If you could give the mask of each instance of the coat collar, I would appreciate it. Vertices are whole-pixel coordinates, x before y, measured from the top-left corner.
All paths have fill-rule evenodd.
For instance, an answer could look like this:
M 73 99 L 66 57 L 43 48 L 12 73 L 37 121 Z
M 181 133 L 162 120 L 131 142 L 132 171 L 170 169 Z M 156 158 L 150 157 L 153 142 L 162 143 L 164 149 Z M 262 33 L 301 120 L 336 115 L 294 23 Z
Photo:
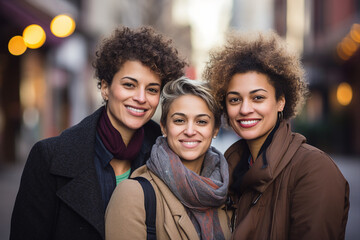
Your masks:
M 58 144 L 55 148 L 52 164 L 49 173 L 70 179 L 67 183 L 58 189 L 57 196 L 71 208 L 85 219 L 104 237 L 104 218 L 103 205 L 100 187 L 97 178 L 94 162 L 96 126 L 101 113 L 104 107 L 101 107 L 91 115 L 87 117 L 78 124 L 64 131 L 58 138 Z
M 183 231 L 189 239 L 199 239 L 197 232 L 184 206 L 171 191 L 163 181 L 153 173 L 145 166 L 143 166 L 135 171 L 131 177 L 135 177 L 141 175 L 145 177 L 149 180 L 153 180 L 155 183 L 168 208 L 169 208 L 174 220 L 178 219 L 177 224 L 181 227 Z M 165 227 L 165 229 L 168 233 L 170 237 L 175 235 L 170 232 L 172 228 L 170 227 Z M 166 220 L 164 224 L 166 225 Z M 178 232 L 177 234 L 174 236 L 177 236 Z
M 105 225 L 104 220 L 103 203 L 100 186 L 98 180 L 94 163 L 95 149 L 96 129 L 98 121 L 105 106 L 101 107 L 92 114 L 84 119 L 78 124 L 64 131 L 57 139 L 58 146 L 54 146 L 54 153 L 50 173 L 59 176 L 71 179 L 63 186 L 57 192 L 58 197 L 93 226 L 94 226 L 104 239 Z M 151 149 L 152 143 L 154 143 L 157 136 L 161 134 L 159 126 L 151 120 L 144 125 L 145 135 L 144 141 L 138 157 L 132 164 L 132 169 L 136 169 L 145 163 Z
M 154 174 L 149 171 L 150 176 L 152 177 L 163 197 L 172 214 L 174 219 L 178 219 L 178 223 L 180 227 L 181 227 L 188 237 L 190 239 L 198 239 L 198 235 L 196 230 L 184 206 L 171 191 L 163 181 Z
M 252 167 L 248 170 L 243 179 L 242 186 L 243 189 L 250 187 L 261 193 L 269 186 L 291 160 L 291 159 L 302 143 L 306 141 L 305 137 L 299 134 L 291 132 L 291 128 L 289 123 L 285 121 L 282 121 L 278 129 L 275 133 L 272 141 L 266 151 L 268 166 L 264 168 L 262 159 L 264 152 L 260 155 Z M 225 155 L 229 162 L 230 170 L 231 173 L 241 158 L 242 152 L 247 143 L 243 140 L 239 140 L 228 149 Z

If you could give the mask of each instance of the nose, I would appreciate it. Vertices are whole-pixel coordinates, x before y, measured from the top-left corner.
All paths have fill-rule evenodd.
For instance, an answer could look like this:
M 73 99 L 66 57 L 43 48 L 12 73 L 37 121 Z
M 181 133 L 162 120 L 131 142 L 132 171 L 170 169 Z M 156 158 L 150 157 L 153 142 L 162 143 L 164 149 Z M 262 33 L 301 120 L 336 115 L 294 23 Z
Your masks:
M 252 112 L 253 110 L 252 104 L 251 102 L 247 100 L 243 100 L 242 104 L 241 102 L 240 110 L 240 114 L 242 115 L 246 115 Z
M 196 130 L 194 124 L 192 122 L 188 122 L 185 127 L 184 134 L 188 136 L 192 136 L 196 134 Z
M 136 90 L 133 97 L 133 100 L 139 103 L 140 104 L 144 104 L 146 101 L 146 93 L 145 89 L 142 89 L 140 88 Z

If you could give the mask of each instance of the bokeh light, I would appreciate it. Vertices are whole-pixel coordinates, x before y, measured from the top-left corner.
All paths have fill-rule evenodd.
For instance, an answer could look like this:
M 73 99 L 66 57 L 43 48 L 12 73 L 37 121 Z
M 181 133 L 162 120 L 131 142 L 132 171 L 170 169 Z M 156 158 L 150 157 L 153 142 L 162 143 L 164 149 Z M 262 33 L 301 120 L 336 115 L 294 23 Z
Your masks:
M 340 104 L 344 106 L 349 105 L 352 99 L 353 94 L 351 86 L 347 83 L 343 82 L 344 83 L 340 83 L 337 89 L 337 99 Z
M 337 52 L 339 57 L 343 60 L 348 60 L 350 57 L 350 55 L 346 54 L 343 49 L 342 44 L 343 43 L 339 43 L 337 46 Z
M 41 26 L 34 24 L 32 24 L 25 28 L 25 29 L 23 32 L 23 38 L 27 47 L 30 48 L 35 49 L 40 47 L 44 44 L 46 39 L 46 35 L 45 32 Z
M 68 36 L 72 34 L 74 32 L 75 28 L 75 22 L 70 16 L 62 14 L 55 17 L 51 22 L 50 28 L 52 33 L 56 36 L 59 37 L 63 38 Z
M 353 40 L 358 43 L 360 43 L 360 24 L 353 24 L 352 29 L 351 27 L 350 35 Z
M 15 36 L 11 38 L 8 44 L 8 49 L 11 54 L 17 56 L 21 55 L 26 51 L 27 47 L 25 44 L 25 43 L 22 36 Z

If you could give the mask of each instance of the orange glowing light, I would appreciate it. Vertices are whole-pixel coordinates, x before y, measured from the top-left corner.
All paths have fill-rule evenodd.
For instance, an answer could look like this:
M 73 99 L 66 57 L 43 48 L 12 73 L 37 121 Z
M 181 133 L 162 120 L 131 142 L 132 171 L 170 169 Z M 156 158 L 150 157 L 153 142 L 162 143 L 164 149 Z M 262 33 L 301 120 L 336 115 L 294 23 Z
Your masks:
M 358 46 L 354 40 L 352 38 L 348 37 L 347 36 L 344 40 L 344 43 L 347 48 L 348 48 L 352 55 L 356 50 L 357 50 Z
M 69 36 L 74 32 L 75 28 L 75 22 L 70 16 L 62 14 L 55 17 L 51 22 L 50 28 L 52 33 L 56 36 L 59 37 L 63 38 Z
M 337 99 L 340 104 L 344 106 L 349 105 L 352 99 L 353 94 L 351 86 L 347 83 L 343 82 L 344 83 L 340 83 L 337 89 Z
M 11 54 L 17 56 L 21 55 L 26 51 L 27 47 L 25 44 L 25 43 L 22 36 L 15 36 L 11 38 L 8 44 L 8 49 Z
M 35 49 L 40 47 L 44 44 L 46 39 L 46 35 L 45 32 L 41 26 L 34 24 L 32 24 L 25 28 L 25 29 L 23 32 L 23 38 L 27 47 L 30 48 Z
M 353 40 L 358 43 L 360 43 L 360 24 L 353 24 L 352 29 L 351 27 L 350 35 Z

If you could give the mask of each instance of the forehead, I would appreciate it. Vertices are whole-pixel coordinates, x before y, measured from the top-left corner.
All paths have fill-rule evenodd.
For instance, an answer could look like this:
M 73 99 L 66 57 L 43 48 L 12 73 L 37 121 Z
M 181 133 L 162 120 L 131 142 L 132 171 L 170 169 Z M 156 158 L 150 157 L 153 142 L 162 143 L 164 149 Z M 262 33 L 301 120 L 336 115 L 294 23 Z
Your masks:
M 227 93 L 234 91 L 240 93 L 249 93 L 255 90 L 259 89 L 263 89 L 269 92 L 273 92 L 276 90 L 275 89 L 271 84 L 268 76 L 262 73 L 254 72 L 247 72 L 245 73 L 238 73 L 233 76 L 228 84 Z
M 197 96 L 188 94 L 177 98 L 171 103 L 168 116 L 170 116 L 176 112 L 181 113 L 187 115 L 193 115 L 208 114 L 208 115 L 212 114 L 209 108 L 204 100 Z
M 130 77 L 134 79 L 140 83 L 142 82 L 147 83 L 154 83 L 161 84 L 161 80 L 160 77 L 147 66 L 143 64 L 139 61 L 135 61 L 129 60 L 123 64 L 119 70 L 115 75 L 120 78 L 125 77 Z

